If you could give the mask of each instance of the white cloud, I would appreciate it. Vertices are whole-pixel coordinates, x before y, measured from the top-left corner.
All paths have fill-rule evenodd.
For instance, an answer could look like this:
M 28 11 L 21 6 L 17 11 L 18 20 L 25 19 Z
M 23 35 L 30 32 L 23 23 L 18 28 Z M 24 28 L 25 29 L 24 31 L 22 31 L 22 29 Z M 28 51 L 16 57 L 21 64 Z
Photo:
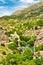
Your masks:
M 34 1 L 32 0 L 21 0 L 19 1 L 29 3 Z
M 11 9 L 2 5 L 1 7 L 0 5 L 0 17 L 3 16 L 7 15 L 11 15 L 12 13 L 13 12 L 17 10 L 28 6 L 29 4 L 27 3 L 35 3 L 39 1 L 40 0 L 35 1 L 37 0 L 18 0 L 23 3 L 23 4 L 16 6 L 12 7 Z M 0 2 L 6 3 L 6 0 L 0 0 Z M 9 1 L 15 2 L 17 0 L 11 0 Z M 10 10 L 10 11 L 9 12 L 9 10 Z
M 5 3 L 7 2 L 4 0 L 0 0 L 0 2 Z
M 0 6 L 0 9 L 4 8 L 4 6 Z
M 10 15 L 12 13 L 10 11 L 1 9 L 0 12 L 0 17 L 7 15 Z
M 20 0 L 20 2 L 27 3 L 35 3 L 40 1 L 38 0 Z

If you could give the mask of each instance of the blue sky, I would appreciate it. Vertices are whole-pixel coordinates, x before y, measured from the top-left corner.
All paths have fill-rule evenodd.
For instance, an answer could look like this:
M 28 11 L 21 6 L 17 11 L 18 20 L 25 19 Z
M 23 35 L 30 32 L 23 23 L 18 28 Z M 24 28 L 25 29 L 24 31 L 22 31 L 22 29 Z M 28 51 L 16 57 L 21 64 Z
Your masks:
M 21 8 L 23 8 L 31 5 L 40 1 L 41 0 L 0 0 L 0 18 L 1 16 L 10 15 L 15 11 Z

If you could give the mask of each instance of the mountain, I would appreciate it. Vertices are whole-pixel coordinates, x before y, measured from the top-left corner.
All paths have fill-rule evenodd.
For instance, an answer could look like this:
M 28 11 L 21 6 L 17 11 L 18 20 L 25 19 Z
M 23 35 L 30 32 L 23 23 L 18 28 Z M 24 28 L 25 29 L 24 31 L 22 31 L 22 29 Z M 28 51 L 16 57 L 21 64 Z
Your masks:
M 10 16 L 4 16 L 0 18 L 0 64 L 3 65 L 43 65 L 43 2 L 38 2 L 40 3 L 37 3 L 33 5 L 26 8 L 21 9 L 15 12 Z
M 19 10 L 18 10 L 15 12 L 11 14 L 13 15 L 9 16 L 4 16 L 1 18 L 9 18 L 7 19 L 14 18 L 29 18 L 39 16 L 43 16 L 43 1 L 41 2 L 40 2 L 31 6 L 27 7 L 28 8 L 23 8 Z
M 39 2 L 39 3 L 33 5 L 29 7 L 21 9 L 13 13 L 12 16 L 15 16 L 13 15 L 24 18 L 29 17 L 39 16 L 43 15 L 43 2 Z

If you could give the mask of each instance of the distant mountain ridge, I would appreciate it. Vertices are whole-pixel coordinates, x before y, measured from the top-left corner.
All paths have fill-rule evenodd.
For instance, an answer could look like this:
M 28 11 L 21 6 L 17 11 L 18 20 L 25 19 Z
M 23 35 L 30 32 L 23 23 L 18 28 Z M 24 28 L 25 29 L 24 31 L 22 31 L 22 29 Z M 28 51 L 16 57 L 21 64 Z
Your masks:
M 29 7 L 21 9 L 13 13 L 12 16 L 16 16 L 26 18 L 27 17 L 31 17 L 38 16 L 43 14 L 43 2 L 39 2 L 39 3 L 33 5 Z

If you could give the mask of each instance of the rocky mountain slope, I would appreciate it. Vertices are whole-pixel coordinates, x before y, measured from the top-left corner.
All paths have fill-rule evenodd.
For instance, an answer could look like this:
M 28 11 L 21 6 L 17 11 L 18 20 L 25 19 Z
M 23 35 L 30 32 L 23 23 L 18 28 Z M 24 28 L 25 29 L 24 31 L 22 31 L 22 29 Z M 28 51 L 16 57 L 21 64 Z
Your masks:
M 12 15 L 16 15 L 16 16 L 24 18 L 29 17 L 39 16 L 43 15 L 43 2 L 40 2 L 40 3 L 32 5 L 32 6 L 19 10 L 12 14 Z
M 24 8 L 15 12 L 10 16 L 4 16 L 0 18 L 0 52 L 1 50 L 0 55 L 0 59 L 3 59 L 1 60 L 0 61 L 0 63 L 4 65 L 9 65 L 7 64 L 12 65 L 32 65 L 33 62 L 33 65 L 39 65 L 43 65 L 43 59 L 42 61 L 43 55 L 43 2 L 40 2 L 38 3 L 26 8 Z M 38 64 L 37 59 L 39 62 Z M 30 64 L 28 64 L 29 61 Z M 4 59 L 4 63 L 3 61 Z M 35 63 L 37 62 L 37 64 Z

